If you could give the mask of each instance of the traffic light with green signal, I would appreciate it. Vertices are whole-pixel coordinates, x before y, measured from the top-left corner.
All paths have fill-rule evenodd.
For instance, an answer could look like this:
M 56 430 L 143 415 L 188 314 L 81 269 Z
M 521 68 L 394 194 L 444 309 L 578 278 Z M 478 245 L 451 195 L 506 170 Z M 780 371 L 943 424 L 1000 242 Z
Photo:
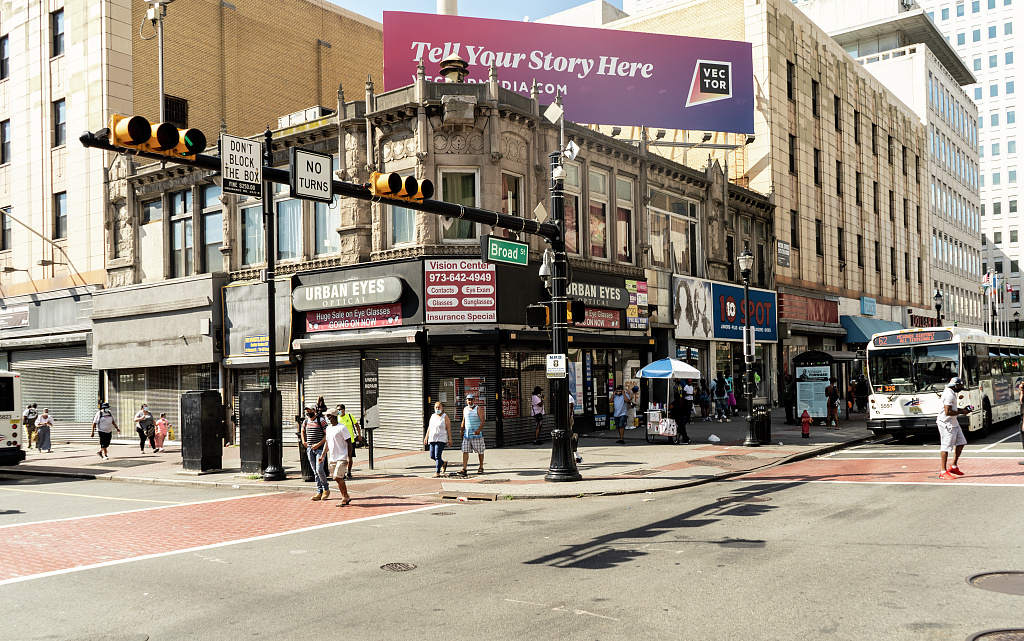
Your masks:
M 421 201 L 431 199 L 434 193 L 434 187 L 431 181 L 427 179 L 419 180 L 411 176 L 403 176 L 397 173 L 385 173 L 373 172 L 368 187 L 373 195 L 385 198 L 409 201 Z
M 115 113 L 110 120 L 110 143 L 116 146 L 170 156 L 194 159 L 195 154 L 200 153 L 206 149 L 206 137 L 200 130 L 192 128 L 180 129 L 175 125 L 167 122 L 152 124 L 142 116 L 121 116 Z

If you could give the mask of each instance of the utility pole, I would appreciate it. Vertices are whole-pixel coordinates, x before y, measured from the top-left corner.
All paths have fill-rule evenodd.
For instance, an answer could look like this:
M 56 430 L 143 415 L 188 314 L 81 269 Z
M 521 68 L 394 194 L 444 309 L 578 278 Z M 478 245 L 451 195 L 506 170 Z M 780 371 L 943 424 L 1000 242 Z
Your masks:
M 152 0 L 150 9 L 147 12 L 147 17 L 155 26 L 157 31 L 158 59 L 158 81 L 159 103 L 159 122 L 166 122 L 164 49 L 164 19 L 167 11 L 166 6 L 175 0 Z M 184 126 L 185 122 L 180 124 Z

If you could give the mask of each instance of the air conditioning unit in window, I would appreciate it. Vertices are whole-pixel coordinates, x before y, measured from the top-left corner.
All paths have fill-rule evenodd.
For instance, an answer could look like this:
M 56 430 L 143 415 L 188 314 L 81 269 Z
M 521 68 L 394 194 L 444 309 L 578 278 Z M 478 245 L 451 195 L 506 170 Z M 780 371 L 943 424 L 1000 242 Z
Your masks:
M 284 129 L 294 126 L 313 121 L 335 113 L 335 110 L 322 106 L 317 106 L 308 108 L 283 116 L 279 117 L 278 129 Z

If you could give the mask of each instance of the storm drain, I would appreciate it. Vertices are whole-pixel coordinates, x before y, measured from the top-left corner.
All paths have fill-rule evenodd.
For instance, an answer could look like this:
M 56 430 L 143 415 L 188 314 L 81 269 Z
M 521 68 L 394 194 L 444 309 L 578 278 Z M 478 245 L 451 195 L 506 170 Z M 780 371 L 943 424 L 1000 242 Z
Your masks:
M 403 572 L 412 570 L 416 568 L 415 564 L 403 563 L 389 563 L 384 565 L 380 566 L 380 569 L 391 572 Z
M 977 633 L 968 637 L 968 641 L 1024 641 L 1024 630 L 1018 629 L 1007 629 L 1003 630 L 991 630 Z
M 624 472 L 620 475 L 627 476 L 644 476 L 656 474 L 660 472 L 660 470 L 643 469 L 635 470 Z
M 1001 571 L 995 572 L 979 573 L 968 578 L 967 581 L 972 586 L 987 590 L 1010 595 L 1020 595 L 1024 596 L 1024 572 L 1018 571 Z
M 721 497 L 716 500 L 719 502 L 754 503 L 771 501 L 770 497 L 750 495 L 746 495 L 748 496 Z

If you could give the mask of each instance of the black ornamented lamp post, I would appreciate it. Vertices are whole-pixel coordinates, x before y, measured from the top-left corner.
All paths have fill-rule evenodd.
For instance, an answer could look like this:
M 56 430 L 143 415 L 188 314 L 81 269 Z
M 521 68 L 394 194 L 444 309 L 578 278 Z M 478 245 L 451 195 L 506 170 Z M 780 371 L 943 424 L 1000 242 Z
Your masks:
M 937 291 L 933 298 L 934 303 L 937 315 L 936 320 L 936 326 L 942 326 L 942 319 L 941 310 L 943 302 L 943 297 L 941 292 Z
M 755 447 L 760 445 L 760 440 L 754 430 L 753 409 L 753 394 L 754 390 L 753 373 L 753 367 L 755 359 L 755 344 L 750 323 L 749 286 L 754 258 L 753 254 L 746 248 L 737 258 L 744 285 L 743 314 L 745 320 L 744 333 L 744 360 L 745 364 L 744 381 L 744 392 L 747 413 L 746 418 L 748 430 L 743 446 Z

